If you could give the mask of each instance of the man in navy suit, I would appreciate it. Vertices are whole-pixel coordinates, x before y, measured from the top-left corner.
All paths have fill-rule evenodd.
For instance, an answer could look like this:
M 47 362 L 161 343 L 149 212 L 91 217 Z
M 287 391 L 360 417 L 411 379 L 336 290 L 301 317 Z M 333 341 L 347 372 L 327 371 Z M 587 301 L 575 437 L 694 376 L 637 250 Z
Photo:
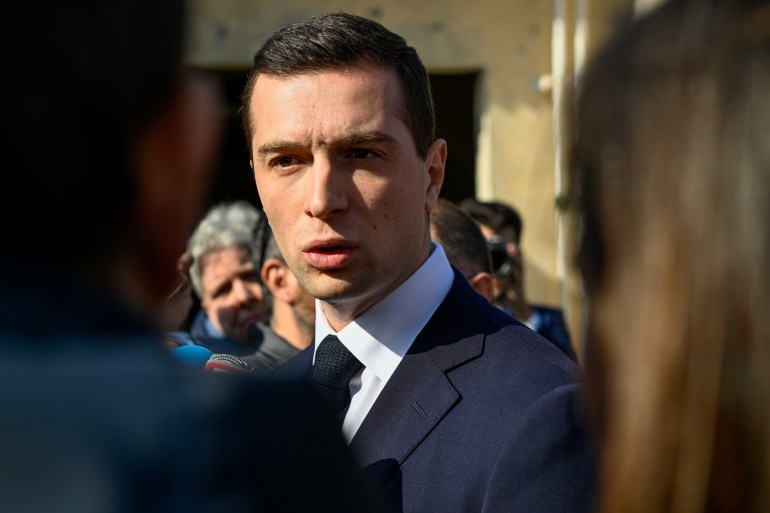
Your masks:
M 450 265 L 441 247 L 430 242 L 429 213 L 436 206 L 444 175 L 448 144 L 434 136 L 434 115 L 427 73 L 413 47 L 376 22 L 342 12 L 312 18 L 286 27 L 273 34 L 256 53 L 244 96 L 244 123 L 258 190 L 281 253 L 303 286 L 316 298 L 315 343 L 288 363 L 289 370 L 308 373 L 336 411 L 344 437 L 384 503 L 396 511 L 466 512 L 493 511 L 587 511 L 590 507 L 593 473 L 591 450 L 584 435 L 578 368 L 557 348 L 482 299 Z

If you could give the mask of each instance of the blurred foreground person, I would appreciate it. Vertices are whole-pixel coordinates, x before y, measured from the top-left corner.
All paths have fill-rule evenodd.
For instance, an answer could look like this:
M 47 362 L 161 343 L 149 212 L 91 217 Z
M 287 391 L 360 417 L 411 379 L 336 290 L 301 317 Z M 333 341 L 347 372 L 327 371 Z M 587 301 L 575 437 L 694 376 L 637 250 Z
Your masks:
M 583 198 L 585 233 L 579 261 L 590 300 L 589 340 L 586 362 L 593 407 L 603 447 L 600 513 L 770 512 L 770 207 L 770 4 L 766 2 L 671 1 L 623 32 L 587 72 L 579 104 L 576 153 Z
M 177 284 L 168 297 L 162 309 L 160 327 L 163 332 L 169 332 L 179 330 L 187 330 L 193 319 L 191 319 L 198 311 L 193 295 L 193 291 L 191 281 L 189 277 L 189 271 L 193 260 L 192 255 L 188 252 L 184 252 L 179 258 L 176 265 L 177 273 Z M 171 342 L 168 347 L 172 349 L 180 344 Z
M 217 99 L 213 87 L 182 73 L 183 2 L 134 0 L 130 2 L 87 2 L 3 3 L 7 103 L 3 121 L 3 156 L 8 166 L 2 189 L 2 234 L 14 242 L 3 246 L 0 281 L 0 512 L 141 512 L 368 511 L 350 474 L 354 467 L 344 452 L 345 445 L 332 421 L 318 413 L 318 399 L 309 385 L 229 379 L 190 371 L 172 360 L 154 329 L 165 302 L 178 280 L 175 262 L 198 215 L 215 144 Z M 46 213 L 46 238 L 25 216 L 20 216 L 29 202 Z M 302 483 L 303 494 L 294 493 L 299 475 L 313 476 Z

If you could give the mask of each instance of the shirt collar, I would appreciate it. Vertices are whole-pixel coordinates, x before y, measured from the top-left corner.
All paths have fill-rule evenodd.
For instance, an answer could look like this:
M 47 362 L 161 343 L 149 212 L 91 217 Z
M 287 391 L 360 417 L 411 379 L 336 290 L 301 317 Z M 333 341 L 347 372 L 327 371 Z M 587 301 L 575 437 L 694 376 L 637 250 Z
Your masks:
M 340 340 L 363 365 L 383 381 L 388 380 L 414 341 L 448 293 L 454 279 L 454 273 L 441 246 L 434 242 L 434 250 L 424 264 L 397 288 L 337 333 L 330 327 L 323 313 L 320 300 L 316 300 L 316 314 L 314 354 L 318 344 L 329 334 L 336 334 Z

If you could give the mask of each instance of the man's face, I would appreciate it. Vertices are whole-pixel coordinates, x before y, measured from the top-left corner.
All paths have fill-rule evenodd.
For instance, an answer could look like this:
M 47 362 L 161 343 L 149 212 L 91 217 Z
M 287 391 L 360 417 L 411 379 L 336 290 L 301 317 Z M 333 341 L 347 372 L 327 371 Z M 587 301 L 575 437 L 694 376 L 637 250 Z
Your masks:
M 348 312 L 348 317 L 352 319 L 393 290 L 423 263 L 431 251 L 427 212 L 435 206 L 443 178 L 446 144 L 441 139 L 432 144 L 424 161 L 417 153 L 412 136 L 402 119 L 401 90 L 395 73 L 383 68 L 364 66 L 349 72 L 326 72 L 282 78 L 264 75 L 257 77 L 251 102 L 250 115 L 254 132 L 251 144 L 255 177 L 262 202 L 282 254 L 302 285 L 311 295 Z
M 201 283 L 202 293 L 201 306 L 214 326 L 224 335 L 233 340 L 240 342 L 246 342 L 258 321 L 267 319 L 267 313 L 263 300 L 262 292 L 249 251 L 241 246 L 231 246 L 225 249 L 210 251 L 204 255 L 201 264 Z

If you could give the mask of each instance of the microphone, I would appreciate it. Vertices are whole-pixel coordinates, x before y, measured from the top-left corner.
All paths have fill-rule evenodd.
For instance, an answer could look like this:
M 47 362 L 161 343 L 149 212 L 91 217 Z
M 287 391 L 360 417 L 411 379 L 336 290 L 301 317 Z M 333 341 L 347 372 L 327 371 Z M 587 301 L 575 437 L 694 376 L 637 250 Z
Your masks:
M 205 371 L 213 372 L 236 373 L 244 373 L 253 372 L 254 368 L 248 363 L 242 359 L 236 356 L 228 354 L 212 354 L 209 358 L 204 367 Z
M 169 352 L 174 358 L 188 366 L 198 368 L 204 368 L 209 359 L 213 355 L 212 351 L 204 347 L 195 345 L 185 345 L 173 349 Z

